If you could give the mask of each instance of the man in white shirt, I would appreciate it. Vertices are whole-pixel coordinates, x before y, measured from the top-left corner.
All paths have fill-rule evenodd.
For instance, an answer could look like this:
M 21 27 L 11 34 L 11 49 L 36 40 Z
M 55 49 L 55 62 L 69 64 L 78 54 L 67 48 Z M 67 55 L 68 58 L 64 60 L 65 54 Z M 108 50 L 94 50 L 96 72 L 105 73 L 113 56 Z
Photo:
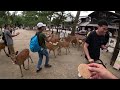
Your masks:
M 68 37 L 68 33 L 66 31 L 66 29 L 64 35 L 65 33 L 65 37 Z
M 63 41 L 64 36 L 65 38 L 65 34 L 61 29 L 60 36 L 61 40 Z

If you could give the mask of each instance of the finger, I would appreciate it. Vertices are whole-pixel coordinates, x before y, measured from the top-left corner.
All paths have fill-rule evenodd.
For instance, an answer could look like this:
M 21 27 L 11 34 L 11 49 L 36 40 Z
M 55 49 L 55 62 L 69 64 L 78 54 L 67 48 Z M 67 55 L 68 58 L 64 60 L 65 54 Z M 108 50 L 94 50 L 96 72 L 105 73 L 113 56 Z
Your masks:
M 98 79 L 99 78 L 98 75 L 93 75 L 95 76 L 91 76 L 90 79 Z
M 96 72 L 91 72 L 91 76 L 96 75 L 98 73 Z
M 99 71 L 100 73 L 99 68 L 93 67 L 88 67 L 88 70 L 92 71 L 90 72 L 95 72 L 99 73 Z
M 99 64 L 95 63 L 91 63 L 89 64 L 88 65 L 88 66 L 93 67 L 99 67 Z

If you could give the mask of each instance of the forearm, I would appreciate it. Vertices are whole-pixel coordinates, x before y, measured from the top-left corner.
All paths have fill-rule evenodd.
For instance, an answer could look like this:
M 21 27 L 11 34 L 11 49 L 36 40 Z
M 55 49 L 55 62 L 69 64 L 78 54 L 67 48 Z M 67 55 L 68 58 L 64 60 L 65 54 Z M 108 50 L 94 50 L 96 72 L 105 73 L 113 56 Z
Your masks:
M 89 53 L 88 48 L 85 46 L 84 47 L 84 52 L 87 57 L 88 60 L 92 58 L 90 56 Z
M 12 37 L 18 36 L 16 35 L 12 35 Z
M 110 75 L 109 73 L 107 78 L 110 79 L 119 79 L 111 73 L 109 71 Z

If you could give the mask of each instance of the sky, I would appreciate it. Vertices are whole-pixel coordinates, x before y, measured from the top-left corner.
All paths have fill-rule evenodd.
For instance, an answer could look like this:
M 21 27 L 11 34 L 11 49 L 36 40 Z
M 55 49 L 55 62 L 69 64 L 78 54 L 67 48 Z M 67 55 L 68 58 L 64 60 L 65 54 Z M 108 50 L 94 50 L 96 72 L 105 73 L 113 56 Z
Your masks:
M 80 16 L 87 16 L 91 13 L 95 11 L 81 11 L 80 14 Z M 75 17 L 77 12 L 78 11 L 68 11 L 72 13 L 70 14 L 73 14 Z M 114 11 L 109 11 L 114 13 L 116 12 Z

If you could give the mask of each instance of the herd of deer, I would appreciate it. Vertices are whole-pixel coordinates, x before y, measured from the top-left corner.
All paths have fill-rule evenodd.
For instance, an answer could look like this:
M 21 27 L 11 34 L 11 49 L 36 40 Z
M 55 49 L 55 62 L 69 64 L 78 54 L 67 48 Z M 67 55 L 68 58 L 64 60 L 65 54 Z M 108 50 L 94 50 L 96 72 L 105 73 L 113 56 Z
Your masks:
M 61 55 L 61 49 L 64 48 L 66 49 L 66 56 L 69 50 L 70 53 L 69 47 L 70 49 L 70 45 L 71 43 L 73 47 L 77 47 L 79 51 L 81 45 L 82 47 L 86 38 L 85 36 L 77 35 L 74 36 L 68 35 L 68 37 L 63 37 L 65 38 L 61 41 L 60 37 L 58 36 L 60 35 L 52 34 L 54 35 L 50 35 L 52 36 L 48 38 L 48 41 L 50 42 L 46 42 L 46 45 L 49 50 L 49 54 L 51 50 L 52 52 L 53 50 L 54 56 L 55 58 L 56 56 L 55 51 L 57 48 L 58 54 L 59 55 Z
M 56 57 L 55 50 L 59 51 L 58 52 L 58 55 L 61 55 L 61 49 L 64 48 L 66 49 L 66 54 L 67 56 L 67 51 L 69 51 L 70 53 L 69 47 L 70 49 L 70 44 L 71 42 L 72 46 L 78 46 L 78 51 L 80 47 L 80 46 L 84 44 L 85 38 L 83 36 L 77 35 L 73 36 L 69 35 L 68 36 L 67 38 L 66 36 L 62 42 L 61 39 L 60 40 L 59 35 L 52 34 L 52 35 L 50 33 L 48 34 L 51 35 L 48 39 L 49 42 L 46 42 L 46 45 L 49 51 L 50 54 L 50 51 L 53 51 L 55 57 Z M 15 64 L 19 65 L 21 73 L 21 77 L 23 77 L 22 68 L 21 70 L 21 65 L 23 65 L 23 68 L 26 70 L 30 69 L 29 68 L 29 59 L 30 57 L 32 64 L 33 62 L 30 56 L 30 52 L 29 49 L 23 49 L 21 52 L 14 56 L 10 56 L 10 57 Z M 0 43 L 0 51 L 3 49 L 6 55 L 8 56 L 8 55 L 5 50 L 5 44 L 4 43 Z M 25 69 L 25 67 L 24 63 L 27 58 L 28 60 L 28 69 Z M 44 33 L 47 34 L 49 33 L 46 32 Z

